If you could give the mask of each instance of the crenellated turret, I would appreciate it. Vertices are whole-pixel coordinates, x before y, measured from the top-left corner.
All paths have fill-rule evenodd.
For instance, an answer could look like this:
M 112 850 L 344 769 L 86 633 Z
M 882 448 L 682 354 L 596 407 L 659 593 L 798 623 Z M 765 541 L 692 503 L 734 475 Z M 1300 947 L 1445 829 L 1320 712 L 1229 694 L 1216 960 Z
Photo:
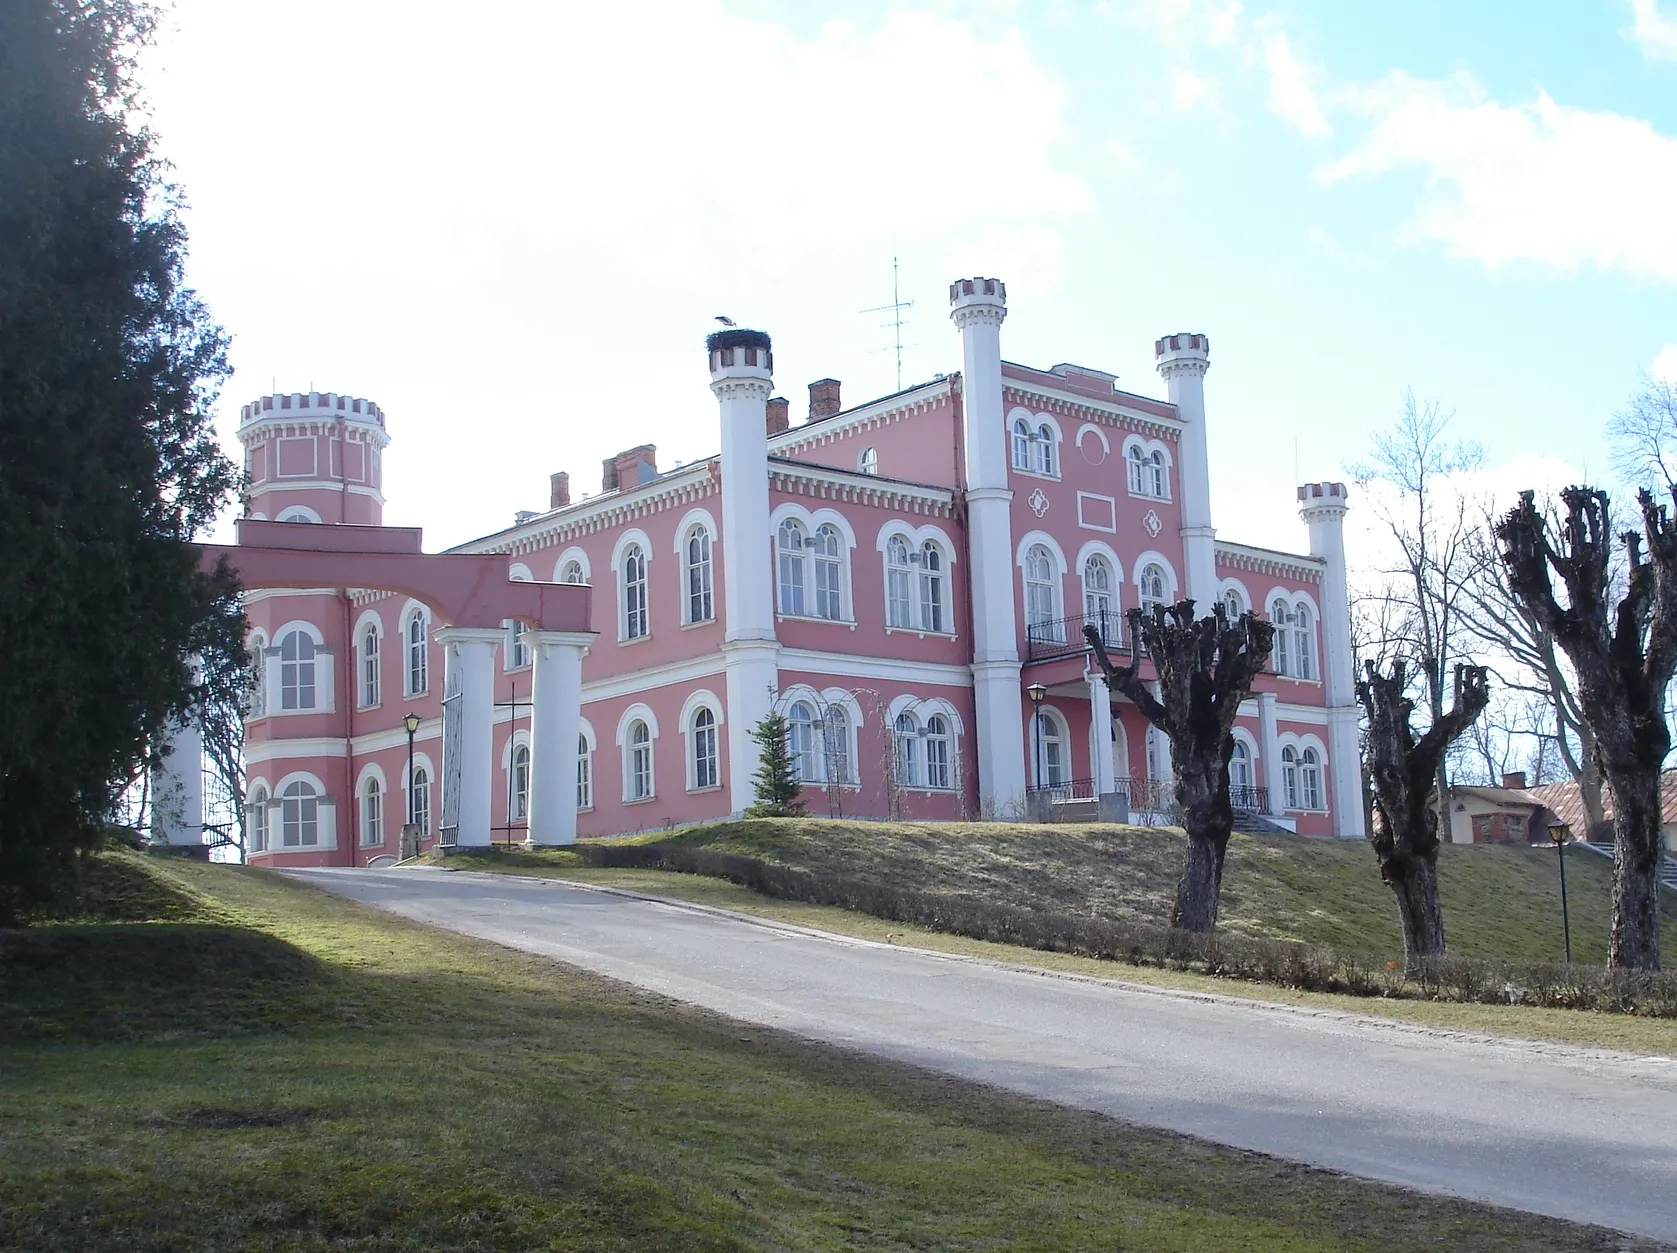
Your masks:
M 312 392 L 268 395 L 241 407 L 238 435 L 246 450 L 245 463 L 248 476 L 247 516 L 270 520 L 377 525 L 382 524 L 382 453 L 389 443 L 383 410 L 372 401 L 333 393 Z

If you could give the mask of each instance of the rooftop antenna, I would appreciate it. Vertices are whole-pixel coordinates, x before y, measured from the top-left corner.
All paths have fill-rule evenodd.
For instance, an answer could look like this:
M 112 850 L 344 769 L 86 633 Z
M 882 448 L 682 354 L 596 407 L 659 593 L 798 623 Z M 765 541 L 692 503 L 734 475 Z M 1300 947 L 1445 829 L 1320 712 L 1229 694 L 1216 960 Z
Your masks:
M 895 242 L 893 238 L 892 268 L 893 272 L 893 300 L 890 304 L 865 309 L 859 312 L 890 312 L 893 316 L 890 322 L 881 325 L 885 328 L 893 329 L 896 366 L 896 391 L 902 391 L 902 354 L 903 350 L 902 329 L 906 322 L 902 315 L 905 310 L 913 307 L 914 302 L 900 300 L 899 265 Z

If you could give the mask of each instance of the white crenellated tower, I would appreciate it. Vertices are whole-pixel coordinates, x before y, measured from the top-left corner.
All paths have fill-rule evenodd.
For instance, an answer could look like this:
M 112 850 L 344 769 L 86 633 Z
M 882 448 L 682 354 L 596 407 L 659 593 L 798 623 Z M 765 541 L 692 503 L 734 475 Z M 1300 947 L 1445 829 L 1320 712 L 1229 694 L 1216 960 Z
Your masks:
M 750 734 L 771 710 L 778 685 L 778 645 L 775 634 L 772 563 L 767 558 L 770 513 L 767 450 L 767 405 L 773 391 L 771 338 L 762 331 L 729 328 L 706 337 L 712 389 L 720 408 L 721 445 L 724 641 L 730 804 L 735 813 L 745 811 L 754 801 L 753 782 L 760 754 Z
M 1309 529 L 1310 553 L 1324 562 L 1321 590 L 1322 668 L 1328 728 L 1328 746 L 1333 810 L 1340 837 L 1363 838 L 1365 828 L 1354 667 L 1351 645 L 1348 579 L 1342 526 L 1349 505 L 1345 483 L 1319 482 L 1299 486 L 1300 515 Z
M 389 442 L 383 410 L 371 401 L 334 393 L 312 392 L 268 395 L 242 407 L 238 435 L 245 448 L 245 467 L 248 477 L 247 516 L 272 520 L 378 525 L 382 524 L 382 454 Z
M 1026 790 L 1025 751 L 1015 599 L 1009 475 L 999 333 L 1006 314 L 1006 285 L 993 278 L 958 279 L 950 288 L 950 315 L 963 340 L 962 393 L 966 488 L 972 558 L 973 665 L 980 805 L 999 814 L 1022 809 Z
M 1208 612 L 1218 599 L 1220 584 L 1216 571 L 1215 538 L 1210 501 L 1208 444 L 1205 420 L 1204 377 L 1209 365 L 1209 340 L 1205 335 L 1182 333 L 1159 338 L 1155 345 L 1156 366 L 1167 385 L 1169 399 L 1183 424 L 1178 447 L 1182 522 L 1181 533 L 1187 570 L 1186 591 L 1202 612 Z

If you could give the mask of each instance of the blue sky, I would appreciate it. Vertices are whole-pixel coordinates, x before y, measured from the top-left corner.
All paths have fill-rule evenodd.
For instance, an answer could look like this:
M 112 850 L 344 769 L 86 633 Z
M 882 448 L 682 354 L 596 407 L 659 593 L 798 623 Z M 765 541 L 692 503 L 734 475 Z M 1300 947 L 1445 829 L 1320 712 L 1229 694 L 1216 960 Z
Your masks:
M 1652 0 L 1396 5 L 1171 0 L 972 5 L 692 0 L 609 6 L 510 2 L 495 8 L 303 0 L 281 7 L 180 0 L 146 71 L 158 131 L 191 203 L 192 277 L 236 339 L 223 430 L 241 402 L 270 390 L 334 389 L 374 397 L 391 415 L 387 521 L 423 525 L 434 547 L 508 524 L 515 509 L 544 507 L 550 470 L 595 490 L 600 459 L 642 440 L 658 444 L 661 465 L 713 453 L 718 440 L 698 342 L 720 312 L 775 334 L 779 385 L 801 417 L 807 381 L 835 375 L 852 404 L 895 387 L 888 332 L 860 309 L 889 301 L 893 244 L 910 310 L 905 382 L 960 366 L 944 288 L 957 275 L 995 274 L 1010 284 L 1006 355 L 1036 365 L 1073 361 L 1119 373 L 1123 386 L 1160 395 L 1151 341 L 1178 329 L 1212 336 L 1208 404 L 1219 528 L 1229 538 L 1296 547 L 1293 477 L 1342 477 L 1411 388 L 1456 410 L 1459 431 L 1483 442 L 1504 483 L 1606 472 L 1602 427 L 1648 369 L 1677 370 L 1677 4 Z

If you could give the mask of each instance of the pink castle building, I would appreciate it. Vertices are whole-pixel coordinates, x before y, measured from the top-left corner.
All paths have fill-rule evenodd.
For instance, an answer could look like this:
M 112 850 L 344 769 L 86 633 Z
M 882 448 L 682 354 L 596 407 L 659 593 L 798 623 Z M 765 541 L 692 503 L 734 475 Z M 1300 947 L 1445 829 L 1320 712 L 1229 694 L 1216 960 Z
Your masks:
M 720 454 L 666 471 L 646 444 L 607 461 L 599 494 L 573 502 L 567 474 L 554 474 L 550 507 L 452 551 L 503 557 L 511 580 L 592 585 L 593 637 L 547 635 L 514 617 L 497 630 L 440 625 L 433 604 L 382 590 L 336 587 L 254 590 L 248 596 L 255 699 L 247 727 L 248 852 L 255 863 L 359 865 L 393 856 L 405 820 L 444 843 L 557 842 L 728 817 L 750 806 L 759 753 L 749 733 L 771 709 L 783 713 L 811 812 L 924 820 L 1023 815 L 1035 802 L 1107 798 L 1106 811 L 1157 822 L 1168 812 L 1169 748 L 1127 701 L 1109 693 L 1084 648 L 1082 626 L 1097 624 L 1115 652 L 1128 655 L 1127 607 L 1188 598 L 1268 615 L 1278 626 L 1274 658 L 1241 715 L 1231 773 L 1237 807 L 1304 834 L 1361 837 L 1363 828 L 1342 526 L 1345 486 L 1318 482 L 1297 489 L 1310 553 L 1286 554 L 1217 538 L 1207 468 L 1206 336 L 1171 334 L 1155 344 L 1165 400 L 1120 391 L 1113 376 L 1071 364 L 1039 369 L 1003 360 L 1004 284 L 975 278 L 951 285 L 951 318 L 963 344 L 960 371 L 847 409 L 834 379 L 811 384 L 808 419 L 794 426 L 774 388 L 770 337 L 754 330 L 722 330 L 707 341 L 711 388 L 719 404 Z M 386 415 L 369 401 L 315 393 L 267 396 L 241 410 L 252 519 L 373 528 L 381 523 Z M 445 674 L 452 699 L 466 701 L 468 745 L 445 747 Z M 580 691 L 538 655 L 550 646 L 580 657 Z M 405 714 L 419 717 L 410 766 Z

